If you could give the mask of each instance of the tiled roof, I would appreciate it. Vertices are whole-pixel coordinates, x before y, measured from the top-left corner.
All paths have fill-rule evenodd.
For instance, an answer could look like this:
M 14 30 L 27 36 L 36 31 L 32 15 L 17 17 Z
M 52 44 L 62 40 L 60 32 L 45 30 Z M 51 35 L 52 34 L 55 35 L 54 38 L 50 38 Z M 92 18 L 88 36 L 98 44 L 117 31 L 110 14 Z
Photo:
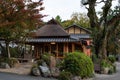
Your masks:
M 71 34 L 70 37 L 78 40 L 81 39 L 86 39 L 91 38 L 90 35 L 91 34 Z
M 80 41 L 72 38 L 30 38 L 25 40 L 27 41 L 25 42 L 35 42 L 33 43 L 42 42 L 75 42 Z
M 26 39 L 26 42 L 31 42 L 35 43 L 40 42 L 76 42 L 81 40 L 82 39 L 89 39 L 90 37 L 90 35 L 88 34 L 71 34 L 69 38 L 30 38 Z

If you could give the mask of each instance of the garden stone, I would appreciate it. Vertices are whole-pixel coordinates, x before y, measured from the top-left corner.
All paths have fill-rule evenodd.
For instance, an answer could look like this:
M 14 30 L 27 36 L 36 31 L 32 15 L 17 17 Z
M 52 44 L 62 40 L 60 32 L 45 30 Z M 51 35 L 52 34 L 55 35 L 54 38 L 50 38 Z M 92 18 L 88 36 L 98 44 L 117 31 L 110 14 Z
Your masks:
M 70 80 L 82 80 L 80 76 L 76 76 L 72 77 L 72 79 Z
M 54 56 L 50 56 L 50 70 L 53 76 L 55 75 L 56 77 L 56 60 Z
M 0 67 L 5 69 L 9 69 L 10 67 L 8 63 L 6 63 L 2 62 Z
M 40 72 L 38 68 L 33 68 L 32 70 L 32 74 L 35 76 L 39 76 L 40 74 Z
M 47 65 L 45 61 L 44 63 L 43 61 L 42 66 L 46 66 L 47 68 Z
M 56 60 L 54 56 L 50 56 L 50 68 L 56 67 Z
M 53 78 L 54 77 L 58 77 L 60 75 L 60 71 L 57 67 L 54 72 L 55 73 L 52 73 Z
M 103 74 L 108 74 L 109 70 L 109 67 L 105 67 L 104 69 L 103 67 Z
M 41 72 L 44 77 L 48 77 L 51 76 L 49 68 L 46 66 L 39 66 Z

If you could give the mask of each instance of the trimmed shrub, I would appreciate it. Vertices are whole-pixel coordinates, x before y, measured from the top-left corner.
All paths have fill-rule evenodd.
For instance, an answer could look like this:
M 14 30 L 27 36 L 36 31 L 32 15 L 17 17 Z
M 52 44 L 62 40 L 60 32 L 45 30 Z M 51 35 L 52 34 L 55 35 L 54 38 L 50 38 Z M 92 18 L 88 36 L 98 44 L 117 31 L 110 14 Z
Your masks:
M 62 71 L 59 76 L 58 79 L 59 80 L 70 80 L 71 78 L 71 73 L 70 72 Z
M 64 59 L 63 69 L 68 72 L 72 73 L 73 76 L 81 76 L 81 78 L 89 77 L 93 75 L 94 68 L 93 67 L 93 63 L 90 57 L 89 58 L 86 54 L 79 52 L 74 52 L 72 53 L 68 53 Z

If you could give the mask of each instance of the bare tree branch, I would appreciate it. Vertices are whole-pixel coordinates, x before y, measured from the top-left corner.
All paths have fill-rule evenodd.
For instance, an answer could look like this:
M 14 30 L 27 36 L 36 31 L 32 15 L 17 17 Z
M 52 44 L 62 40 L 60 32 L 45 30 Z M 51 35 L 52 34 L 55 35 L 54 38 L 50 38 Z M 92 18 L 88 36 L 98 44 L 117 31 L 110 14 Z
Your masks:
M 112 1 L 114 0 L 107 0 L 105 3 L 105 4 L 103 8 L 103 17 L 102 17 L 105 22 L 107 21 L 107 15 L 112 5 Z
M 100 0 L 102 1 L 96 2 L 98 4 L 103 2 L 107 2 L 104 0 Z

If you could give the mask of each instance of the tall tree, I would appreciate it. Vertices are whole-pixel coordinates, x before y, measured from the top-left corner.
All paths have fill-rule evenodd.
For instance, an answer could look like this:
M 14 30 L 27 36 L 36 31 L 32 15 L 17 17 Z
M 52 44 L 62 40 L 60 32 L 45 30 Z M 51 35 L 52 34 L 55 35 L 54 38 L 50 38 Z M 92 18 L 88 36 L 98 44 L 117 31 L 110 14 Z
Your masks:
M 62 20 L 60 16 L 58 14 L 55 18 L 56 22 L 57 20 L 61 25 Z
M 85 13 L 76 13 L 78 12 L 74 13 L 71 15 L 71 20 L 75 21 L 73 22 L 75 23 L 86 28 L 89 28 L 90 24 L 89 23 L 89 19 Z
M 44 9 L 42 6 L 43 3 L 42 0 L 35 1 L 31 0 L 0 0 L 0 38 L 4 40 L 5 40 L 7 53 L 9 58 L 10 58 L 9 43 L 12 41 L 21 40 L 25 37 L 28 32 L 32 30 L 37 26 L 40 24 L 41 24 L 42 20 L 40 19 L 44 16 L 41 14 L 40 15 L 40 11 Z
M 74 24 L 74 22 L 71 18 L 70 20 L 66 20 L 62 21 L 62 26 L 65 27 L 69 27 L 69 26 Z
M 93 32 L 92 31 L 94 45 L 95 51 L 95 53 L 100 55 L 100 57 L 106 59 L 107 55 L 107 45 L 109 44 L 108 41 L 108 40 L 111 36 L 111 31 L 114 32 L 115 32 L 119 24 L 120 20 L 120 13 L 112 16 L 111 18 L 108 18 L 108 15 L 112 5 L 112 1 L 114 0 L 99 0 L 101 2 L 97 2 L 98 0 L 81 0 L 82 4 L 85 5 L 89 5 L 87 6 L 86 7 L 87 11 L 88 9 L 88 14 L 87 14 L 90 20 L 90 27 L 92 28 Z M 98 3 L 99 5 L 99 3 L 103 3 L 104 5 L 102 8 L 102 15 L 100 19 L 98 18 L 95 7 Z
M 119 28 L 120 25 L 116 26 L 111 27 L 111 30 L 112 34 L 108 36 L 110 36 L 108 39 L 107 52 L 112 54 L 115 53 L 113 54 L 118 53 L 120 52 L 118 52 L 120 47 L 119 43 L 120 35 L 120 26 Z M 120 13 L 120 7 L 116 6 L 114 9 L 109 11 L 108 17 L 109 21 L 114 15 L 116 15 Z
M 89 28 L 90 25 L 89 20 L 89 19 L 86 14 L 82 13 L 78 13 L 76 12 L 71 15 L 71 19 L 62 21 L 62 25 L 65 27 L 67 27 L 71 25 L 76 24 L 85 28 Z

